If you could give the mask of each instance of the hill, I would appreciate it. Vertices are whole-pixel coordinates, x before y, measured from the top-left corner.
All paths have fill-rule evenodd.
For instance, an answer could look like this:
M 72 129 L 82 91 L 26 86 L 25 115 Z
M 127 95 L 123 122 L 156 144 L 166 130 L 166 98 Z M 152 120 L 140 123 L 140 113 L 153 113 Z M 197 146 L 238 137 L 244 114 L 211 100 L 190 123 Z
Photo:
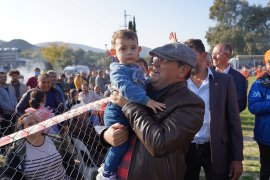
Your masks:
M 0 45 L 6 42 L 1 40 L 0 41 Z
M 51 43 L 55 43 L 59 45 L 60 44 L 68 44 L 69 47 L 73 49 L 78 49 L 80 48 L 84 50 L 84 51 L 88 51 L 90 50 L 94 52 L 100 53 L 104 53 L 105 50 L 97 48 L 96 48 L 89 46 L 80 44 L 72 43 L 68 43 L 56 41 L 57 42 L 47 42 L 36 44 L 36 46 L 42 47 L 46 47 L 50 45 Z
M 69 47 L 73 49 L 78 49 L 80 48 L 84 50 L 84 51 L 88 51 L 90 50 L 97 53 L 103 53 L 106 51 L 103 49 L 101 49 L 85 45 L 81 44 L 72 43 L 68 43 L 56 41 L 54 42 L 48 42 L 40 43 L 36 44 L 36 46 L 41 47 L 46 47 L 50 45 L 51 43 L 62 44 L 64 44 L 62 43 L 68 44 Z M 149 53 L 149 52 L 151 49 L 147 47 L 142 46 L 142 51 L 140 53 L 140 57 L 144 57 L 150 54 Z
M 62 44 L 66 42 L 61 42 L 57 41 L 53 42 L 47 42 L 39 43 L 34 45 L 24 40 L 20 39 L 15 39 L 8 42 L 7 42 L 0 40 L 0 48 L 5 48 L 9 47 L 10 48 L 14 47 L 19 49 L 23 51 L 24 50 L 29 50 L 29 49 L 33 50 L 37 50 L 38 48 L 50 46 L 49 45 L 52 43 Z M 66 43 L 70 48 L 77 49 L 81 48 L 82 49 L 85 51 L 89 51 L 90 50 L 96 53 L 104 53 L 105 51 L 105 50 L 81 44 L 71 43 Z M 142 46 L 142 50 L 140 53 L 140 57 L 144 57 L 143 58 L 149 55 L 150 48 Z
M 24 40 L 20 39 L 15 39 L 13 40 L 12 40 L 8 42 L 1 41 L 0 44 L 0 48 L 13 48 L 13 47 L 17 48 L 21 50 L 35 49 L 39 48 L 35 46 Z

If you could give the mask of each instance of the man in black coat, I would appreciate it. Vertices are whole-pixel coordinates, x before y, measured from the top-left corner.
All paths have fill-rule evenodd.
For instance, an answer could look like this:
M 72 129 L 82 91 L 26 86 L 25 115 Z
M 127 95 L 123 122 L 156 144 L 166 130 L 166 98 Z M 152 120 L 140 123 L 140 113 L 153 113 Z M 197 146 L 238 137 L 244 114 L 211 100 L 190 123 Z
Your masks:
M 239 110 L 239 113 L 243 111 L 246 107 L 247 103 L 247 86 L 245 77 L 239 72 L 231 67 L 229 64 L 229 60 L 232 54 L 232 48 L 229 44 L 225 43 L 218 43 L 214 48 L 212 53 L 213 65 L 216 71 L 231 75 L 233 77 L 234 81 L 237 91 L 237 98 Z

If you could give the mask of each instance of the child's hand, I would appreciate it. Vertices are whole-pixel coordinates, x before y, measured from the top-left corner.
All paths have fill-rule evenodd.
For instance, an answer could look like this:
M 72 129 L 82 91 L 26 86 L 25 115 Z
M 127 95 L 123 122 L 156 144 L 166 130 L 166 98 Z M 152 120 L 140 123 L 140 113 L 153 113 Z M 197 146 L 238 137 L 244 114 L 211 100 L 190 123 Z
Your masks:
M 157 112 L 156 108 L 157 109 L 161 111 L 166 108 L 166 105 L 162 103 L 157 102 L 151 99 L 147 102 L 146 106 L 151 108 L 156 114 Z

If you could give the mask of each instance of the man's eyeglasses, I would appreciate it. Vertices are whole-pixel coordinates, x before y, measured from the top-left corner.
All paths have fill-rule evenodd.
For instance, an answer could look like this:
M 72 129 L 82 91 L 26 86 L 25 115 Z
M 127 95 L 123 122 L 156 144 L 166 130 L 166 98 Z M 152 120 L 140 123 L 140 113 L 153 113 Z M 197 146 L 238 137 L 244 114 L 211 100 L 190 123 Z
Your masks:
M 155 64 L 157 62 L 173 62 L 175 61 L 163 59 L 158 57 L 153 57 L 153 61 L 152 64 Z
M 177 61 L 164 59 L 157 57 L 153 57 L 153 60 L 152 65 L 156 65 L 157 62 L 162 63 L 167 63 L 165 64 L 170 63 L 176 62 L 178 65 L 179 66 L 183 66 L 188 65 L 180 61 Z
M 228 53 L 224 52 L 219 52 L 217 53 L 213 53 L 210 55 L 215 56 L 215 55 L 219 56 L 223 54 L 224 54 L 228 55 Z

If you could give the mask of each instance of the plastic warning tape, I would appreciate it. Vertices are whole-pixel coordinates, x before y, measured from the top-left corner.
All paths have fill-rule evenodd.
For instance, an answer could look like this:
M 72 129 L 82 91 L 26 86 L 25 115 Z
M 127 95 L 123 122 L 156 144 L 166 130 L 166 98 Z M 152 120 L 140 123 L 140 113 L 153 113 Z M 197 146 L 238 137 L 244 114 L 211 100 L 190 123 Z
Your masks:
M 18 140 L 22 138 L 26 137 L 39 131 L 43 130 L 47 128 L 65 121 L 73 118 L 85 112 L 92 110 L 100 110 L 100 108 L 101 104 L 109 102 L 109 98 L 105 98 L 85 105 L 83 105 L 75 109 L 73 109 L 62 114 L 58 115 L 46 120 L 32 126 L 16 132 L 6 136 L 0 138 L 0 147 Z

